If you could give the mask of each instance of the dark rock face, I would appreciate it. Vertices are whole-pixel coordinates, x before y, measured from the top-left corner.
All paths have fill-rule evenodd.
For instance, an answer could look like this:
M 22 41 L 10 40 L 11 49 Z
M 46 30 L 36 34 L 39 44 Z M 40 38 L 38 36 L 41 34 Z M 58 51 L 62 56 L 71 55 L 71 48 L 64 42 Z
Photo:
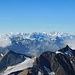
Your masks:
M 49 74 L 45 68 L 46 67 L 47 68 L 52 72 L 53 72 L 55 73 L 51 75 L 75 75 L 75 54 L 72 49 L 70 49 L 67 45 L 66 47 L 60 50 L 60 51 L 64 53 L 59 53 L 57 54 L 49 51 L 42 53 L 37 59 L 36 57 L 36 61 L 33 67 L 32 69 L 31 67 L 31 71 L 29 68 L 30 73 L 32 73 L 32 75 L 37 75 L 38 71 L 42 72 L 41 73 L 41 75 L 43 74 L 44 75 L 49 75 Z M 63 52 L 69 51 L 67 50 L 70 50 L 72 52 L 71 56 L 68 55 Z
M 57 54 L 56 57 L 58 61 L 58 62 L 67 74 L 68 75 L 75 75 L 72 64 L 71 63 L 69 57 L 68 57 L 65 55 L 61 54 Z M 65 75 L 66 75 L 66 74 L 65 73 Z
M 14 53 L 16 52 L 10 51 L 2 58 L 2 60 L 0 62 L 0 72 L 5 69 L 9 66 L 12 66 L 22 62 L 26 59 L 25 56 L 25 55 Z
M 50 52 L 46 52 L 41 55 L 40 56 L 37 60 L 39 61 L 38 64 L 40 64 L 41 63 L 42 66 L 40 66 L 44 69 L 42 70 L 45 70 L 44 66 L 45 66 L 50 69 L 50 71 L 55 73 L 55 75 L 67 75 L 66 73 L 58 61 L 55 54 L 49 51 Z M 47 72 L 43 71 L 45 75 L 48 75 Z M 43 62 L 42 60 L 43 57 Z M 60 61 L 61 61 L 61 60 L 60 59 Z M 62 71 L 62 74 L 61 73 Z M 40 62 L 40 63 L 39 63 L 39 62 Z

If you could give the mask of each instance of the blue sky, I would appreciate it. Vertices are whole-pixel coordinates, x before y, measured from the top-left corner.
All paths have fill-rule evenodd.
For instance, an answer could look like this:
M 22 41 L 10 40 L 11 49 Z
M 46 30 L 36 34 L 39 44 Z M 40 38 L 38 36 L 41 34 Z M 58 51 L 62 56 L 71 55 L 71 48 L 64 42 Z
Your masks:
M 0 33 L 16 32 L 53 32 L 51 31 L 65 32 L 73 34 L 75 34 L 75 0 L 0 0 Z

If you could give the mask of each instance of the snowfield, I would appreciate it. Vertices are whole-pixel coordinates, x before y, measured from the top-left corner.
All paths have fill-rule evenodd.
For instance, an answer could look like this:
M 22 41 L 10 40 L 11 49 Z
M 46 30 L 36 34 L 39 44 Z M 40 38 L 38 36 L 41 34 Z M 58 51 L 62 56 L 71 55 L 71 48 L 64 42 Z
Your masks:
M 33 64 L 34 60 L 29 58 L 25 58 L 27 59 L 23 62 L 14 66 L 10 66 L 2 73 L 0 75 L 7 75 L 13 72 L 14 72 L 26 69 L 26 68 L 33 67 Z

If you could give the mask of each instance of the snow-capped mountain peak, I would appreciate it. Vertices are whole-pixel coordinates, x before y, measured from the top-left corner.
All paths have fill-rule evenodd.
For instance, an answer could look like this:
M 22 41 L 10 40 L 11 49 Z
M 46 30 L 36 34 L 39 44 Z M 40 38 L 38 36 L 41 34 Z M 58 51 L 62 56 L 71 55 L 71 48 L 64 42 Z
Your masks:
M 73 51 L 67 44 L 65 47 L 57 51 L 56 50 L 56 54 L 60 54 L 58 53 L 65 54 L 70 56 L 74 53 L 71 52 Z

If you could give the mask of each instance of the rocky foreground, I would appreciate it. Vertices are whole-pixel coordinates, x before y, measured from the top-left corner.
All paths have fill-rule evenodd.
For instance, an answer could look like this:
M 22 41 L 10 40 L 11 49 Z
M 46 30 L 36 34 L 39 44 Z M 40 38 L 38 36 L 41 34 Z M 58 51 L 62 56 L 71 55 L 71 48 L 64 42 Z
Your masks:
M 4 56 L 3 57 L 0 61 L 0 75 L 75 75 L 75 50 L 72 50 L 67 44 L 67 46 L 55 52 L 47 51 L 43 53 L 42 54 L 35 57 L 31 57 L 31 58 L 27 56 L 20 54 L 18 54 L 14 52 L 13 51 L 9 52 Z

